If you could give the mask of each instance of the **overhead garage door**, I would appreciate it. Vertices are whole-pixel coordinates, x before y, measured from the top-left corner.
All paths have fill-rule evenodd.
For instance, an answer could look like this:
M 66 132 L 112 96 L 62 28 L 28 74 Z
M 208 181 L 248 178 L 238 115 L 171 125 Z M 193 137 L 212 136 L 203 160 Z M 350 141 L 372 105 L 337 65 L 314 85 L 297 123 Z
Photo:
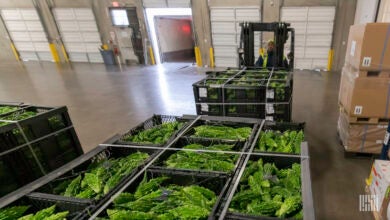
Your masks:
M 282 7 L 282 13 L 281 20 L 285 22 L 289 22 L 294 29 L 295 27 L 295 68 L 300 69 L 327 69 L 328 53 L 331 46 L 332 37 L 335 13 L 335 7 Z M 286 44 L 286 51 L 290 48 L 289 44 Z
M 39 17 L 35 9 L 4 9 L 0 11 L 4 20 L 6 27 L 10 34 L 10 36 L 14 42 L 15 46 L 19 53 L 22 60 L 48 61 L 52 61 L 53 59 L 51 55 L 48 42 L 42 25 Z
M 103 61 L 98 48 L 100 47 L 101 41 L 97 26 L 94 15 L 91 8 L 55 8 L 54 13 L 56 21 L 59 27 L 60 33 L 70 60 L 74 62 L 81 62 L 102 63 Z
M 237 50 L 239 45 L 240 39 L 241 28 L 239 24 L 240 22 L 247 21 L 260 22 L 260 13 L 259 8 L 255 7 L 225 8 L 227 7 L 212 7 L 210 13 L 211 24 L 212 40 L 214 51 L 215 66 L 220 67 L 233 67 L 238 65 L 238 57 Z M 255 34 L 255 52 L 260 44 L 259 33 Z

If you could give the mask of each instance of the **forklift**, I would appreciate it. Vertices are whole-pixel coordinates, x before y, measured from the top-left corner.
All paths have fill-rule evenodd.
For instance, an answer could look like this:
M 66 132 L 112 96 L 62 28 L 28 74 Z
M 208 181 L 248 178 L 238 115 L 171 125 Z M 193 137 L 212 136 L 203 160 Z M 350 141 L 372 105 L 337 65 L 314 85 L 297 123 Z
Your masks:
M 254 33 L 257 32 L 273 32 L 274 34 L 275 51 L 274 60 L 274 69 L 279 70 L 286 70 L 290 71 L 294 69 L 294 49 L 295 33 L 294 28 L 291 28 L 289 23 L 280 22 L 266 23 L 260 23 L 244 22 L 240 23 L 241 29 L 240 41 L 240 45 L 238 50 L 239 62 L 239 69 L 245 68 L 248 69 L 259 69 L 262 67 L 255 67 L 256 59 L 254 49 L 254 40 L 255 42 Z M 290 46 L 290 51 L 288 55 L 289 64 L 287 68 L 283 64 L 285 58 L 284 53 L 284 45 L 287 41 L 289 37 L 291 41 Z

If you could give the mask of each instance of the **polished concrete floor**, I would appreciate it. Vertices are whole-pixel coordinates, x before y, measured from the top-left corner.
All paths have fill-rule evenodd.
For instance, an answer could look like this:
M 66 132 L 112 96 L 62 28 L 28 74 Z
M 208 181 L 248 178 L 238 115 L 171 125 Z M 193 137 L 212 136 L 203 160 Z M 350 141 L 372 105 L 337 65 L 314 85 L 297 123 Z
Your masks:
M 195 114 L 195 108 L 193 98 L 192 83 L 204 77 L 205 69 L 197 68 L 185 63 L 170 63 L 163 66 L 135 67 L 106 67 L 102 65 L 78 64 L 57 66 L 51 63 L 26 63 L 22 64 L 0 64 L 0 100 L 26 102 L 41 105 L 57 106 L 64 105 L 68 106 L 70 114 L 85 151 L 90 150 L 98 144 L 115 134 L 122 133 L 148 118 L 154 113 L 175 115 L 190 114 Z M 306 122 L 306 138 L 309 143 L 311 160 L 311 170 L 313 194 L 316 214 L 317 219 L 332 220 L 349 220 L 372 219 L 371 214 L 366 212 L 359 212 L 359 195 L 364 193 L 364 180 L 368 175 L 372 161 L 368 159 L 345 159 L 337 138 L 336 127 L 338 112 L 338 106 L 337 102 L 339 83 L 339 73 L 324 73 L 304 71 L 297 71 L 294 77 L 293 120 Z

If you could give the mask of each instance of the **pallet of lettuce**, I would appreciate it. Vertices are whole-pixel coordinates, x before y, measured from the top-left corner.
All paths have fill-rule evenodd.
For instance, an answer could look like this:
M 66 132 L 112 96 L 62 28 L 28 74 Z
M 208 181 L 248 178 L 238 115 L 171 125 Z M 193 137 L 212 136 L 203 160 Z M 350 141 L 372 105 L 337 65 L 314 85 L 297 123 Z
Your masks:
M 224 71 L 206 72 L 207 77 L 193 84 L 193 88 L 197 112 L 200 115 L 259 118 L 274 121 L 291 121 L 292 94 L 293 82 L 291 72 L 280 70 L 254 69 L 250 70 L 245 70 L 229 69 Z
M 282 219 L 286 218 L 301 219 L 313 210 L 304 210 L 304 203 L 311 203 L 303 198 L 302 182 L 311 180 L 302 178 L 306 163 L 301 163 L 302 158 L 308 159 L 302 144 L 304 140 L 302 124 L 268 122 L 258 119 L 251 119 L 205 116 L 187 116 L 179 117 L 156 115 L 116 139 L 112 145 L 101 145 L 92 151 L 76 160 L 68 167 L 61 170 L 62 175 L 52 176 L 50 180 L 41 177 L 42 183 L 27 193 L 20 199 L 7 204 L 0 203 L 0 215 L 34 216 L 40 213 L 47 213 L 69 219 L 202 219 L 222 217 L 229 219 Z M 122 145 L 127 142 L 132 144 L 127 147 Z M 228 212 L 223 212 L 224 207 L 228 207 Z M 233 189 L 233 185 L 238 185 L 238 189 Z M 241 171 L 243 175 L 239 178 Z
M 3 196 L 56 169 L 81 155 L 83 152 L 71 121 L 66 107 L 47 107 L 35 106 L 24 104 L 0 104 L 0 196 Z

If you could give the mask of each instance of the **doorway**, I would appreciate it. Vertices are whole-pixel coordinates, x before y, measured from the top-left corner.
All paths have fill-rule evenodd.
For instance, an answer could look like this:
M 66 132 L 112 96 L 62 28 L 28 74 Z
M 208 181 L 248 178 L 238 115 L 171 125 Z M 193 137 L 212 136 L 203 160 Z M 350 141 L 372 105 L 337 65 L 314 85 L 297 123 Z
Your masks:
M 139 25 L 137 12 L 135 7 L 109 7 L 113 28 L 114 26 L 114 32 L 110 33 L 111 37 L 112 43 L 117 44 L 119 48 L 121 53 L 122 63 L 129 64 L 136 63 L 143 64 L 145 63 L 141 31 L 140 30 L 140 25 Z
M 186 62 L 192 63 L 195 61 L 194 46 L 194 42 L 192 30 L 192 18 L 189 16 L 155 16 L 155 26 L 157 39 L 160 53 L 160 57 L 161 63 L 170 62 Z
M 192 12 L 190 8 L 148 8 L 145 9 L 147 17 L 149 33 L 152 41 L 152 45 L 156 62 L 157 64 L 166 63 L 195 63 L 194 48 L 195 44 L 193 32 L 192 17 Z

